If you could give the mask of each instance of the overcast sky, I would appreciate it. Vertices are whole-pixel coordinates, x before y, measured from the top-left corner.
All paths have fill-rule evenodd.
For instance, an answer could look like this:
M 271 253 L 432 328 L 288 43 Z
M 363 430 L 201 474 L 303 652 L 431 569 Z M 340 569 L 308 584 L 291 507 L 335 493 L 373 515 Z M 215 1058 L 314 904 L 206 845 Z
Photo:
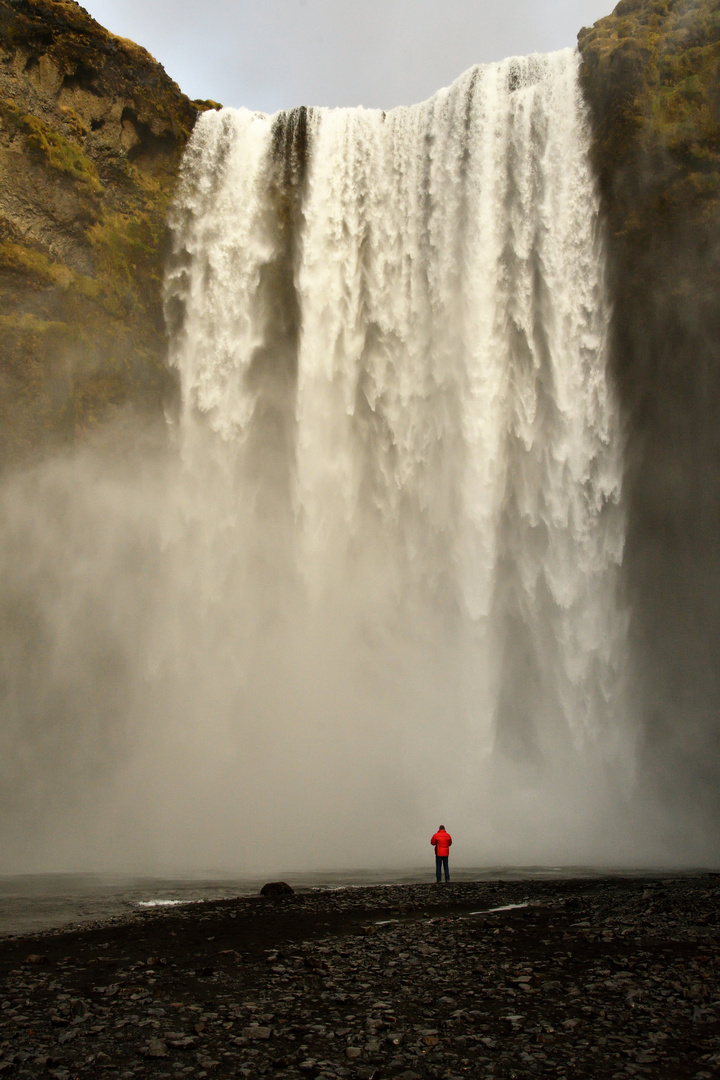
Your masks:
M 227 105 L 244 106 L 266 112 L 299 105 L 391 107 L 423 100 L 474 64 L 575 45 L 578 29 L 610 13 L 616 0 L 216 0 L 212 5 L 190 0 L 80 0 L 93 17 L 113 33 L 128 37 L 149 50 L 190 98 L 211 98 Z

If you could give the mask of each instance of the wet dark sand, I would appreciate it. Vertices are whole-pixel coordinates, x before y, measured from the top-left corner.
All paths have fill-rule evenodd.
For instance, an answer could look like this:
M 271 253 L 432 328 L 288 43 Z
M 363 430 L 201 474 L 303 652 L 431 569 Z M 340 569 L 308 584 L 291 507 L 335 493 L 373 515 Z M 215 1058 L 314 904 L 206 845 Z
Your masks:
M 668 1078 L 720 1078 L 720 875 L 680 877 L 577 879 L 390 886 L 311 892 L 277 900 L 247 898 L 145 912 L 100 926 L 0 940 L 0 1075 L 15 1077 L 244 1077 L 451 1078 L 455 1077 Z M 470 914 L 509 903 L 530 906 L 482 914 Z

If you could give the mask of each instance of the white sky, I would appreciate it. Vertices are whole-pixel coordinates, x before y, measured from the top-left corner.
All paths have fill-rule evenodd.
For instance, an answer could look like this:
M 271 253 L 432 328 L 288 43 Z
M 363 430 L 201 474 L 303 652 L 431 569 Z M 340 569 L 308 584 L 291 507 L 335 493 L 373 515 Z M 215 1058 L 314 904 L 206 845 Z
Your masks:
M 190 98 L 211 98 L 229 106 L 244 106 L 266 112 L 299 105 L 391 107 L 423 100 L 474 64 L 575 45 L 578 30 L 610 13 L 616 0 L 216 0 L 210 5 L 191 0 L 80 0 L 92 16 L 111 32 L 130 38 L 150 51 Z

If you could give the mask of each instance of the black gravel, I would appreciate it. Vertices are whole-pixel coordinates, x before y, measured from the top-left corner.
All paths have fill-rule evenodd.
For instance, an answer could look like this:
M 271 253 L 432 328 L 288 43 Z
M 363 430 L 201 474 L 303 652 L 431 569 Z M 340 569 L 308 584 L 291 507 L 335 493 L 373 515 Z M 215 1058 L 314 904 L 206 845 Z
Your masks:
M 262 1077 L 366 1080 L 386 1078 L 608 1078 L 720 1078 L 720 875 L 674 877 L 509 881 L 314 891 L 278 899 L 244 898 L 151 912 L 93 927 L 0 940 L 0 1075 L 10 1077 L 101 1078 Z M 495 912 L 487 910 L 509 904 L 528 905 Z

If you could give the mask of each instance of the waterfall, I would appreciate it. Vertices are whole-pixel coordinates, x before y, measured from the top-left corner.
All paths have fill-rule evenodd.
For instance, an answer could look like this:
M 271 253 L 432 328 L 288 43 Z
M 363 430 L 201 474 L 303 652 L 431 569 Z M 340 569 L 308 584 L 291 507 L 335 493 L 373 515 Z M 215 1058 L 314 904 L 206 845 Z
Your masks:
M 322 643 L 327 635 L 365 665 L 368 679 L 422 684 L 432 667 L 433 709 L 424 709 L 416 687 L 401 707 L 424 716 L 417 737 L 439 747 L 462 727 L 465 758 L 501 751 L 525 760 L 614 738 L 621 698 L 625 624 L 617 599 L 616 571 L 622 557 L 621 458 L 617 412 L 606 370 L 607 305 L 596 193 L 588 157 L 589 130 L 578 82 L 578 55 L 570 50 L 474 68 L 422 105 L 385 112 L 361 109 L 302 109 L 270 116 L 229 109 L 202 115 L 188 149 L 172 219 L 174 252 L 166 283 L 172 362 L 180 371 L 183 403 L 182 440 L 190 473 L 213 467 L 231 482 L 224 504 L 242 516 L 233 557 L 246 585 L 237 598 L 301 622 L 304 638 Z M 411 743 L 414 721 L 408 714 L 397 721 Z
M 300 109 L 271 116 L 231 109 L 203 113 L 188 145 L 170 218 L 171 248 L 164 286 L 171 362 L 179 372 L 182 401 L 161 451 L 149 453 L 127 433 L 0 492 L 13 531 L 0 556 L 15 651 L 0 672 L 9 689 L 1 756 L 11 820 L 2 837 L 18 868 L 26 868 L 29 834 L 39 868 L 110 865 L 271 870 L 421 864 L 440 820 L 454 833 L 454 857 L 466 863 L 633 862 L 643 848 L 642 813 L 631 814 L 634 732 L 626 700 L 627 621 L 618 583 L 624 535 L 621 431 L 605 354 L 609 315 L 586 111 L 579 88 L 577 53 L 571 50 L 474 68 L 424 104 L 389 111 Z

